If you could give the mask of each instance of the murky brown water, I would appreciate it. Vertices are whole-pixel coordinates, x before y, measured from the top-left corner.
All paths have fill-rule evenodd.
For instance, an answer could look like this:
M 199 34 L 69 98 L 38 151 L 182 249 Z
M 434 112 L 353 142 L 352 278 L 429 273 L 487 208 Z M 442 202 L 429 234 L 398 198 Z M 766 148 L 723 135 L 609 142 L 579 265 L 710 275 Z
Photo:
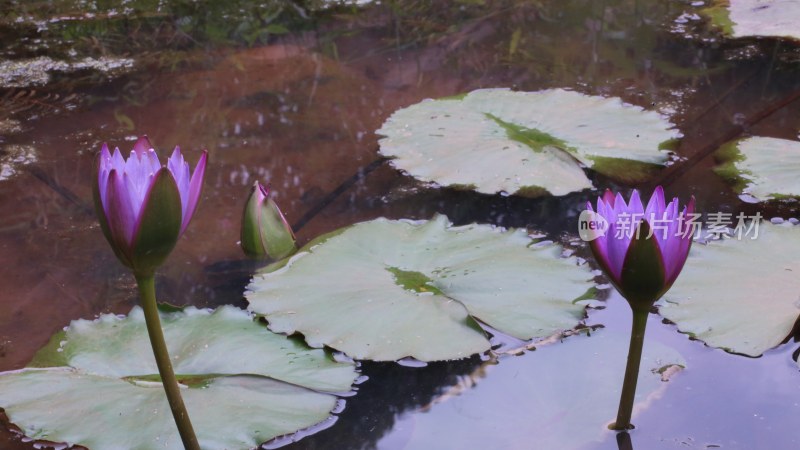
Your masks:
M 160 300 L 203 307 L 244 303 L 241 295 L 248 273 L 237 245 L 241 207 L 253 180 L 268 181 L 290 222 L 296 222 L 343 182 L 377 159 L 375 131 L 392 111 L 430 97 L 447 96 L 483 87 L 511 87 L 526 91 L 559 86 L 587 93 L 619 96 L 632 103 L 673 113 L 673 118 L 686 137 L 678 153 L 689 158 L 704 151 L 716 141 L 750 131 L 766 136 L 796 138 L 800 121 L 800 101 L 788 102 L 800 89 L 800 46 L 774 40 L 721 41 L 699 23 L 689 23 L 685 32 L 671 30 L 689 2 L 561 1 L 436 2 L 409 2 L 404 6 L 376 5 L 321 14 L 313 25 L 252 44 L 191 41 L 174 50 L 169 36 L 144 39 L 134 19 L 115 35 L 76 38 L 73 45 L 84 53 L 118 50 L 137 61 L 133 71 L 110 80 L 101 75 L 82 73 L 57 75 L 48 86 L 0 89 L 0 117 L 21 121 L 22 132 L 0 132 L 0 144 L 33 146 L 39 159 L 0 184 L 0 370 L 21 369 L 52 334 L 73 320 L 108 312 L 125 313 L 138 301 L 134 281 L 109 250 L 91 209 L 92 158 L 103 140 L 127 150 L 133 136 L 146 133 L 159 149 L 180 145 L 194 163 L 201 148 L 208 148 L 211 160 L 197 217 L 158 276 Z M 669 394 L 637 418 L 632 447 L 650 449 L 692 448 L 785 449 L 800 447 L 800 373 L 791 358 L 797 344 L 786 344 L 757 359 L 730 355 L 688 339 L 652 315 L 648 339 L 665 342 L 684 355 L 690 368 L 670 383 Z M 440 211 L 457 224 L 476 221 L 541 229 L 556 238 L 574 225 L 579 207 L 591 195 L 581 194 L 558 199 L 497 198 L 445 190 L 428 190 L 383 164 L 315 215 L 298 233 L 300 243 L 341 226 L 378 217 L 427 218 Z M 419 408 L 481 362 L 475 360 L 417 368 L 367 362 L 362 368 L 369 378 L 332 427 L 292 445 L 289 449 L 401 448 Z M 739 200 L 719 178 L 710 176 L 711 158 L 700 158 L 692 164 L 665 170 L 668 193 L 686 198 L 695 194 L 701 211 L 755 211 Z M 62 52 L 20 40 L 26 33 L 6 22 L 0 28 L 6 58 Z M 605 310 L 592 311 L 587 322 L 628 329 L 627 306 L 614 294 Z M 0 448 L 13 450 L 34 448 L 6 430 L 0 431 Z M 766 217 L 797 215 L 792 203 L 769 206 Z M 612 436 L 592 449 L 618 448 Z M 25 9 L 17 2 L 1 8 L 4 14 Z M 27 7 L 47 12 L 47 2 L 32 2 Z M 58 23 L 41 34 L 53 40 Z

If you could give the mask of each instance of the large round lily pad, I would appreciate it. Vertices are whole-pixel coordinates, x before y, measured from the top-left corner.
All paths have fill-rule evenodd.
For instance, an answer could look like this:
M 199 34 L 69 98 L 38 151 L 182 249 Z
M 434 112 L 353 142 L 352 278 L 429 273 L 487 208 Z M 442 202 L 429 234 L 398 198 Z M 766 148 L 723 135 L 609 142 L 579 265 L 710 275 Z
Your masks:
M 764 201 L 789 197 L 800 197 L 800 142 L 782 139 L 765 137 L 751 137 L 726 144 L 715 154 L 717 159 L 721 164 L 715 170 L 720 174 L 733 182 L 736 190 L 740 193 L 754 198 L 759 201 Z
M 781 343 L 791 331 L 800 313 L 798 294 L 800 290 L 800 262 L 800 229 L 787 223 L 776 225 L 766 222 L 759 225 L 757 239 L 751 239 L 752 233 L 740 240 L 732 239 L 711 242 L 706 245 L 694 245 L 684 268 L 673 287 L 665 296 L 660 311 L 661 315 L 676 323 L 680 331 L 690 334 L 711 346 L 750 356 L 756 356 Z
M 397 111 L 384 124 L 377 134 L 384 136 L 380 141 L 380 154 L 391 158 L 394 166 L 421 180 L 451 187 L 473 189 L 482 193 L 493 194 L 503 192 L 525 196 L 546 194 L 563 195 L 593 187 L 582 168 L 586 167 L 622 181 L 642 181 L 667 161 L 669 154 L 661 149 L 672 145 L 680 134 L 667 119 L 658 113 L 624 103 L 618 99 L 587 95 L 559 89 L 536 92 L 516 92 L 505 89 L 482 89 L 457 97 L 425 101 Z
M 422 411 L 407 417 L 408 424 L 398 423 L 394 429 L 410 430 L 411 435 L 396 436 L 389 433 L 378 447 L 395 448 L 395 439 L 408 449 L 506 449 L 510 450 L 545 449 L 560 449 L 564 450 L 594 448 L 590 444 L 613 438 L 614 433 L 607 428 L 616 416 L 628 348 L 628 335 L 604 329 L 591 334 L 568 337 L 564 342 L 540 347 L 534 352 L 521 355 L 500 357 L 499 364 L 487 363 Z M 645 345 L 637 386 L 633 421 L 635 425 L 637 414 L 659 398 L 670 383 L 666 379 L 681 366 L 685 366 L 683 358 L 674 350 L 656 341 L 647 340 Z
M 485 225 L 451 226 L 443 215 L 429 221 L 416 222 L 380 219 L 353 225 L 309 244 L 288 260 L 268 267 L 255 276 L 246 295 L 251 310 L 266 317 L 272 330 L 283 333 L 301 332 L 311 346 L 327 345 L 358 359 L 395 360 L 409 356 L 426 361 L 463 358 L 489 349 L 490 343 L 474 318 L 516 338 L 527 339 L 545 337 L 577 325 L 584 315 L 584 307 L 575 300 L 591 297 L 594 287 L 590 270 L 585 266 L 577 266 L 575 258 L 561 258 L 561 247 L 553 244 L 538 245 L 522 230 L 508 231 Z
M 308 348 L 300 341 L 271 333 L 249 314 L 234 307 L 223 307 L 213 312 L 189 308 L 181 312 L 162 313 L 163 328 L 178 379 L 184 386 L 182 394 L 202 447 L 210 449 L 251 449 L 270 439 L 314 425 L 328 418 L 339 401 L 333 393 L 349 391 L 357 374 L 353 365 L 335 362 L 321 350 Z M 148 339 L 142 311 L 137 307 L 125 318 L 105 314 L 95 321 L 79 320 L 53 338 L 48 346 L 40 351 L 29 368 L 0 374 L 0 404 L 12 422 L 31 438 L 85 446 L 92 450 L 117 449 L 182 449 L 181 443 L 159 377 Z
M 721 29 L 726 35 L 737 38 L 752 36 L 768 36 L 790 38 L 800 41 L 800 29 L 796 26 L 800 20 L 800 3 L 794 0 L 711 0 L 708 6 L 703 8 L 701 12 L 710 19 L 713 24 Z

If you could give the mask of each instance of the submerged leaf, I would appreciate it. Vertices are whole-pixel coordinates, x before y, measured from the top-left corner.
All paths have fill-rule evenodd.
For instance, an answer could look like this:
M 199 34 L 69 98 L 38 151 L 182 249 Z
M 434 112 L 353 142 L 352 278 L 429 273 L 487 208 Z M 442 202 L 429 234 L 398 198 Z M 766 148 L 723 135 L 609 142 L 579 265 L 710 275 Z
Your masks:
M 523 230 L 507 231 L 484 225 L 451 226 L 445 217 L 440 216 L 431 221 L 415 222 L 379 219 L 354 225 L 311 243 L 290 259 L 266 268 L 254 278 L 246 295 L 251 310 L 266 317 L 273 332 L 300 332 L 312 346 L 326 345 L 359 359 L 396 360 L 409 356 L 425 361 L 463 358 L 489 349 L 489 341 L 474 319 L 520 339 L 542 338 L 576 326 L 583 317 L 584 306 L 573 303 L 594 287 L 589 269 L 561 256 L 561 248 L 554 244 L 533 246 L 534 241 Z

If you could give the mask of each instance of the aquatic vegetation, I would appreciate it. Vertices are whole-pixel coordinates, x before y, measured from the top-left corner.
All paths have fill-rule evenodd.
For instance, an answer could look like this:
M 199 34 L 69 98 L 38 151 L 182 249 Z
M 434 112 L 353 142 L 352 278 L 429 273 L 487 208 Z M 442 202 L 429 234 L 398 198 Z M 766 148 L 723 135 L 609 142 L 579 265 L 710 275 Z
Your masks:
M 553 243 L 532 238 L 523 230 L 510 230 L 479 224 L 454 226 L 442 215 L 428 221 L 378 219 L 353 225 L 319 237 L 302 248 L 294 256 L 261 269 L 254 277 L 245 294 L 250 310 L 265 317 L 272 331 L 283 333 L 301 333 L 311 346 L 327 345 L 358 359 L 393 361 L 409 356 L 424 361 L 460 359 L 490 350 L 490 340 L 478 321 L 518 339 L 543 339 L 574 328 L 583 318 L 586 303 L 595 298 L 593 277 L 586 265 L 578 265 L 575 257 L 562 257 L 563 248 Z
M 322 349 L 310 349 L 299 340 L 272 333 L 255 317 L 233 306 L 223 306 L 213 311 L 191 307 L 180 310 L 160 310 L 159 314 L 184 398 L 197 428 L 198 441 L 203 449 L 250 450 L 269 440 L 330 419 L 332 411 L 340 409 L 338 394 L 347 393 L 358 376 L 353 363 L 336 362 Z M 130 448 L 185 449 L 169 416 L 169 406 L 163 394 L 158 367 L 149 347 L 145 311 L 136 306 L 126 317 L 106 313 L 95 320 L 75 320 L 63 331 L 53 336 L 48 345 L 41 349 L 26 369 L 0 373 L 0 403 L 9 417 L 27 436 L 100 450 Z
M 800 4 L 792 1 L 733 0 L 710 0 L 707 5 L 700 9 L 701 13 L 710 19 L 711 23 L 727 35 L 735 38 L 767 36 L 790 38 L 800 41 L 800 35 L 796 25 L 800 17 Z
M 516 92 L 506 89 L 481 89 L 459 96 L 426 101 L 395 111 L 378 131 L 381 155 L 391 158 L 394 167 L 420 180 L 458 189 L 466 189 L 488 194 L 504 193 L 532 197 L 550 194 L 560 196 L 590 188 L 593 184 L 583 169 L 587 168 L 612 178 L 628 182 L 645 181 L 667 163 L 670 152 L 680 135 L 665 116 L 623 102 L 619 99 L 585 95 L 577 92 L 556 89 L 534 92 Z
M 654 303 L 672 286 L 685 264 L 692 242 L 694 229 L 689 226 L 689 219 L 694 212 L 694 199 L 680 212 L 677 198 L 666 204 L 663 189 L 659 186 L 652 195 L 646 207 L 643 207 L 638 191 L 634 190 L 628 202 L 620 195 L 607 190 L 602 197 L 598 198 L 596 212 L 588 202 L 587 208 L 605 221 L 606 226 L 598 228 L 596 235 L 590 238 L 590 247 L 597 263 L 616 288 L 628 302 L 633 312 L 633 322 L 628 359 L 617 419 L 613 427 L 618 430 L 629 429 L 644 340 L 647 318 Z
M 715 169 L 717 173 L 730 181 L 737 192 L 741 194 L 744 200 L 761 202 L 800 197 L 800 183 L 797 175 L 800 170 L 800 142 L 791 140 L 756 136 L 734 140 L 724 145 L 716 152 L 715 157 L 719 164 Z
M 244 209 L 241 227 L 241 236 L 240 245 L 246 255 L 256 258 L 262 258 L 281 259 L 288 256 L 296 251 L 295 243 L 296 239 L 291 227 L 275 202 L 270 196 L 270 186 L 267 187 L 256 181 L 251 189 Z
M 188 225 L 197 206 L 205 172 L 207 152 L 203 152 L 193 174 L 177 146 L 166 164 L 162 165 L 147 137 L 142 137 L 136 142 L 129 158 L 125 159 L 117 148 L 112 155 L 105 143 L 98 157 L 98 172 L 94 186 L 96 211 L 105 236 L 120 261 L 140 276 L 150 276 L 158 266 L 162 264 Z
M 664 298 L 658 311 L 661 315 L 677 324 L 678 329 L 711 346 L 735 353 L 756 357 L 781 343 L 791 334 L 800 314 L 800 305 L 796 294 L 800 288 L 798 252 L 800 252 L 800 229 L 787 220 L 779 224 L 747 221 L 740 224 L 738 219 L 732 218 L 737 228 L 731 230 L 729 238 L 712 240 L 706 244 L 693 246 L 683 274 Z
M 758 238 L 719 225 L 738 216 L 795 217 L 799 197 L 795 166 L 800 48 L 790 33 L 795 6 L 783 1 L 495 0 L 349 0 L 189 2 L 182 0 L 8 0 L 0 8 L 0 203 L 6 213 L 0 216 L 0 305 L 0 448 L 13 450 L 75 445 L 95 450 L 127 448 L 183 448 L 159 374 L 167 353 L 202 449 L 290 448 L 294 449 L 507 448 L 609 449 L 681 447 L 795 448 L 800 436 L 796 426 L 798 337 L 797 219 L 745 226 Z M 146 165 L 154 181 L 166 163 L 169 198 L 151 230 L 162 237 L 137 241 L 136 223 L 105 207 L 98 178 L 95 188 L 105 234 L 124 265 L 105 246 L 91 206 L 92 161 L 102 141 L 133 142 L 144 129 L 161 140 L 209 150 L 202 209 L 189 206 L 168 160 Z M 704 213 L 700 231 L 730 236 L 694 243 L 678 280 L 676 258 L 668 265 L 655 220 L 637 231 L 657 233 L 649 243 L 633 237 L 593 263 L 585 229 L 574 230 L 588 199 L 605 191 L 649 190 L 660 184 L 687 200 L 694 192 Z M 630 373 L 620 401 L 618 382 L 623 376 L 630 307 L 649 328 L 633 392 Z M 635 435 L 607 429 L 621 403 L 632 404 Z M 158 276 L 158 299 L 187 307 L 155 306 L 153 279 L 139 276 L 143 310 L 129 269 Z M 611 221 L 621 230 L 635 232 L 639 222 L 622 215 Z M 643 262 L 617 272 L 635 245 Z M 164 349 L 149 343 L 148 330 L 165 334 Z M 688 361 L 692 371 L 670 379 Z
M 199 450 L 199 445 L 180 392 L 162 332 L 155 296 L 154 273 L 167 257 L 188 225 L 197 206 L 204 177 L 207 155 L 204 151 L 192 174 L 177 146 L 163 167 L 147 136 L 138 138 L 129 158 L 125 159 L 117 147 L 112 155 L 104 143 L 98 158 L 98 172 L 93 185 L 95 207 L 104 235 L 120 261 L 132 270 L 139 287 L 150 339 L 162 382 L 185 448 L 189 450 Z

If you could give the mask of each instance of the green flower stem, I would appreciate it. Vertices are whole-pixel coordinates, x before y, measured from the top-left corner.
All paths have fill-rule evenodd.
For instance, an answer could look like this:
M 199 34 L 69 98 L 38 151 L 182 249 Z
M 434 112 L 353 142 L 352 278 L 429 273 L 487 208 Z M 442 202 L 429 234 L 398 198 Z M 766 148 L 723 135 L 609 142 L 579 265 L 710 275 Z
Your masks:
M 175 422 L 177 426 L 184 446 L 186 450 L 201 450 L 180 392 L 180 388 L 174 373 L 161 326 L 155 294 L 154 275 L 141 276 L 136 274 L 137 283 L 139 287 L 149 337 L 160 375 Z
M 616 423 L 612 424 L 611 428 L 615 430 L 625 430 L 632 429 L 631 420 L 633 406 L 643 347 L 646 326 L 650 308 L 642 309 L 633 309 L 633 315 L 631 336 L 626 368 Z

